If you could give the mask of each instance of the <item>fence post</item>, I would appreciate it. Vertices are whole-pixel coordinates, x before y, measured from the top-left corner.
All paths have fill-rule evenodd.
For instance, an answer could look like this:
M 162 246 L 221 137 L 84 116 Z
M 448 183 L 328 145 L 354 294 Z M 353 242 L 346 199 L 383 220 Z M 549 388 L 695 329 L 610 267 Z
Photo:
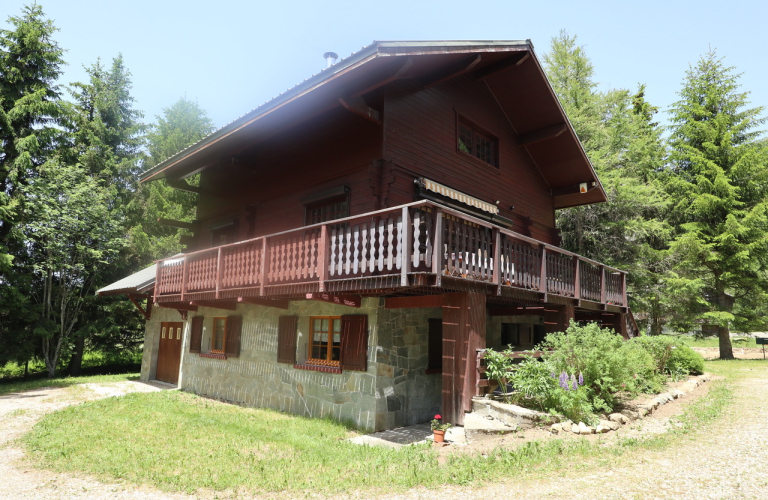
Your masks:
M 580 260 L 578 256 L 573 257 L 575 269 L 574 274 L 574 297 L 577 301 L 581 299 L 580 278 Z
M 318 269 L 319 289 L 320 293 L 325 291 L 325 281 L 327 280 L 328 268 L 328 257 L 330 253 L 327 248 L 328 244 L 328 226 L 326 225 L 321 226 L 320 239 L 318 245 Z
M 540 282 L 540 287 L 539 285 L 540 292 L 544 294 L 544 303 L 547 299 L 547 256 L 546 248 L 543 244 L 541 247 L 541 259 Z
M 401 263 L 401 286 L 408 286 L 408 275 L 410 268 L 413 238 L 413 231 L 411 227 L 411 224 L 409 208 L 406 206 L 402 208 L 401 227 L 403 232 L 401 236 L 402 240 L 401 253 L 400 257 Z
M 222 266 L 221 259 L 221 247 L 218 247 L 217 258 L 216 276 L 215 283 L 215 298 L 219 300 L 220 294 L 220 286 Z

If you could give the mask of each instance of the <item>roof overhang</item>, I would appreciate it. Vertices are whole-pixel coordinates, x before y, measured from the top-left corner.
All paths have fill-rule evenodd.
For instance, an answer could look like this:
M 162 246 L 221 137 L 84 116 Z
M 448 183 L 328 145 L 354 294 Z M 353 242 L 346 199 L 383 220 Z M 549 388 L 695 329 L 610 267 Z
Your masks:
M 145 294 L 154 288 L 156 277 L 156 263 L 146 268 L 102 288 L 97 290 L 96 294 L 101 297 L 110 295 L 135 294 Z
M 363 95 L 400 78 L 418 79 L 425 87 L 465 73 L 484 82 L 495 97 L 519 137 L 520 143 L 527 151 L 553 192 L 556 209 L 605 201 L 605 192 L 546 76 L 529 40 L 481 41 L 377 41 L 324 70 L 232 122 L 142 174 L 142 182 L 166 178 L 181 179 L 228 160 L 255 143 L 317 115 L 341 105 L 340 100 Z M 581 183 L 595 184 L 596 188 L 583 193 L 554 194 Z

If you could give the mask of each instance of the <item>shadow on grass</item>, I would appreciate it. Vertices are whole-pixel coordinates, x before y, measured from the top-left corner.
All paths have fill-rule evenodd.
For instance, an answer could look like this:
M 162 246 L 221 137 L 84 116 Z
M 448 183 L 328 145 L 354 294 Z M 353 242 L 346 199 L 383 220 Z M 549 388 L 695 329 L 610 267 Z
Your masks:
M 127 381 L 135 381 L 139 380 L 139 374 L 135 372 L 125 373 L 97 375 L 86 375 L 74 377 L 63 377 L 50 379 L 41 377 L 32 378 L 24 380 L 15 379 L 17 380 L 0 381 L 0 398 L 5 399 L 28 397 L 36 397 L 36 395 L 23 394 L 24 392 L 46 388 L 62 388 L 84 383 L 103 383 Z

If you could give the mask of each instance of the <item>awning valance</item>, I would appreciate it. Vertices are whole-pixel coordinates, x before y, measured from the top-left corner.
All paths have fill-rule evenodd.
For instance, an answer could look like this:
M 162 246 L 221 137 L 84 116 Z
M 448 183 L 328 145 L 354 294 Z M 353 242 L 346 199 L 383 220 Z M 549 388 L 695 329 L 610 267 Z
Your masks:
M 494 204 L 486 202 L 426 178 L 420 178 L 419 181 L 420 185 L 425 189 L 462 203 L 479 209 L 495 215 L 499 214 L 499 208 Z

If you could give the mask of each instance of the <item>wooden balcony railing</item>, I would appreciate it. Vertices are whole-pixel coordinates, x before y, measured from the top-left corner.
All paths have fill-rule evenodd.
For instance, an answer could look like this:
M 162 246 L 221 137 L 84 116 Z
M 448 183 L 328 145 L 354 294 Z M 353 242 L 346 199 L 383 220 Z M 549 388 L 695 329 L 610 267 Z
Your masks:
M 205 295 L 211 298 L 229 298 L 244 295 L 270 296 L 270 287 L 294 284 L 318 283 L 318 291 L 324 291 L 329 281 L 379 276 L 399 276 L 399 286 L 408 286 L 410 273 L 434 274 L 436 286 L 446 277 L 475 281 L 607 304 L 626 306 L 626 273 L 621 271 L 429 201 L 421 201 L 410 204 L 194 252 L 158 262 L 155 299 L 186 300 L 191 296 Z

